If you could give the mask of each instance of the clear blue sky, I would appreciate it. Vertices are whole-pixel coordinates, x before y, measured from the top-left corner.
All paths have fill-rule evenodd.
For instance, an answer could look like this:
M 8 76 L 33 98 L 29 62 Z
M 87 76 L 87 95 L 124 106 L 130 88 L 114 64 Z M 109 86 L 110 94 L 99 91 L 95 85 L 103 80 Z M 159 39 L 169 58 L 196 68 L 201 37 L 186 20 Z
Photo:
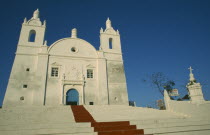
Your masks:
M 203 85 L 203 91 L 206 100 L 210 100 L 210 11 L 210 0 L 129 0 L 127 1 L 119 0 L 47 0 L 25 1 L 21 0 L 15 1 L 1 1 L 0 10 L 1 25 L 0 26 L 0 37 L 1 41 L 0 58 L 1 63 L 0 70 L 0 104 L 3 99 L 14 58 L 22 23 L 24 18 L 31 19 L 33 11 L 39 8 L 41 20 L 47 20 L 47 26 L 46 39 L 49 45 L 62 38 L 69 37 L 71 29 L 76 27 L 78 30 L 78 37 L 83 39 L 89 42 L 98 49 L 99 47 L 99 31 L 101 27 L 105 28 L 105 22 L 108 16 L 111 19 L 113 27 L 120 30 L 123 55 L 128 89 L 129 99 L 136 101 L 138 106 L 153 105 L 157 99 L 162 98 L 158 91 L 152 87 L 147 83 L 142 82 L 142 79 L 155 72 L 162 72 L 171 79 L 175 81 L 181 94 L 187 93 L 183 86 L 187 84 L 189 73 L 188 69 L 191 65 L 194 69 L 195 78 Z

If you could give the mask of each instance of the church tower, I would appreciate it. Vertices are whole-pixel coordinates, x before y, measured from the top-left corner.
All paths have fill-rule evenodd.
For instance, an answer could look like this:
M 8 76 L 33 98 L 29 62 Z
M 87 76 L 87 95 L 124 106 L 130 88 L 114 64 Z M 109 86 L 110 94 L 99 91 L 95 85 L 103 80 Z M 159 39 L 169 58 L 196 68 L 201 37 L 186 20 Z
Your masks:
M 30 20 L 26 21 L 28 20 L 25 18 L 23 24 L 22 23 L 22 27 L 21 31 L 18 45 L 31 46 L 42 46 L 43 44 L 45 34 L 46 22 L 45 20 L 43 23 L 40 21 L 39 15 L 39 11 L 38 9 L 34 11 L 33 16 Z
M 107 67 L 107 74 L 108 92 L 109 104 L 121 104 L 128 105 L 128 99 L 126 81 L 124 69 L 122 54 L 121 47 L 120 35 L 118 30 L 114 30 L 113 26 L 112 28 L 111 20 L 108 18 L 106 22 L 106 28 L 104 31 L 101 27 L 100 34 L 100 51 L 102 51 L 107 62 L 106 61 Z
M 27 21 L 25 17 L 21 30 L 19 40 L 17 47 L 16 54 L 13 65 L 8 84 L 3 104 L 5 106 L 30 105 L 35 104 L 35 105 L 39 104 L 39 105 L 43 104 L 44 95 L 44 84 L 40 81 L 37 80 L 43 80 L 45 76 L 47 75 L 43 76 L 43 72 L 45 72 L 47 59 L 47 55 L 45 55 L 47 52 L 47 48 L 46 41 L 44 44 L 44 40 L 46 25 L 46 21 L 42 22 L 40 21 L 39 14 L 39 9 L 35 10 L 31 19 Z M 37 98 L 41 98 L 42 99 L 37 99 Z M 45 83 L 45 81 L 42 82 Z
M 108 18 L 106 22 L 106 28 L 103 32 L 103 30 L 101 27 L 100 34 L 100 41 L 101 45 L 100 47 L 104 52 L 108 52 L 114 54 L 112 53 L 117 54 L 122 54 L 121 49 L 120 35 L 118 29 L 116 32 L 113 28 L 111 24 L 111 20 Z
M 190 66 L 189 71 L 190 69 L 190 73 L 189 78 L 190 76 L 189 82 L 186 87 L 187 87 L 189 94 L 190 100 L 194 103 L 202 103 L 204 100 L 205 102 L 202 91 L 202 87 L 199 82 L 198 84 L 196 80 L 197 79 L 195 79 L 193 74 L 192 71 L 193 70 Z

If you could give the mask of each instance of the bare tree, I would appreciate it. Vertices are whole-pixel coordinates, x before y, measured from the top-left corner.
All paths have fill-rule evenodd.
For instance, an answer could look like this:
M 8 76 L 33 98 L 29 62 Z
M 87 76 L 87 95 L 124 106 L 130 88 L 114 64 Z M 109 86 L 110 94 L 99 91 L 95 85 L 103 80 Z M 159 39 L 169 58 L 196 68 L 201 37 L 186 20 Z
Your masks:
M 150 83 L 151 81 L 151 85 L 157 88 L 157 89 L 162 96 L 164 96 L 164 89 L 168 91 L 169 92 L 172 90 L 175 85 L 175 82 L 174 81 L 169 79 L 161 72 L 157 72 L 153 73 L 152 75 L 150 75 L 148 80 L 149 80 Z

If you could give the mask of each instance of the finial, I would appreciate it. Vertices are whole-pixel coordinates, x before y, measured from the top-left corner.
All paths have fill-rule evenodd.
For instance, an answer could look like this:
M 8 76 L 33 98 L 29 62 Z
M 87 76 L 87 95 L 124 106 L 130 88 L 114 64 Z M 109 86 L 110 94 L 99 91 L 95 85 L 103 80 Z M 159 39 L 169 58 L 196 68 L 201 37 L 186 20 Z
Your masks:
M 119 35 L 119 30 L 117 30 L 117 35 Z
M 44 41 L 44 46 L 47 46 L 47 40 Z
M 192 70 L 193 70 L 191 66 L 189 67 L 191 68 L 187 68 L 190 70 L 190 76 L 189 74 L 190 78 L 190 81 L 195 81 L 194 74 L 193 76 Z
M 27 22 L 27 18 L 24 18 L 24 24 L 28 23 Z
M 111 21 L 108 16 L 106 23 L 106 29 L 112 28 L 111 23 Z
M 103 28 L 101 28 L 100 31 L 100 33 L 103 33 Z
M 72 33 L 71 38 L 77 38 L 77 29 L 75 27 L 73 30 L 72 28 Z
M 38 9 L 36 10 L 35 10 L 33 15 L 33 19 L 38 19 L 39 17 L 39 9 Z
M 44 20 L 43 25 L 44 26 L 46 26 L 46 20 Z

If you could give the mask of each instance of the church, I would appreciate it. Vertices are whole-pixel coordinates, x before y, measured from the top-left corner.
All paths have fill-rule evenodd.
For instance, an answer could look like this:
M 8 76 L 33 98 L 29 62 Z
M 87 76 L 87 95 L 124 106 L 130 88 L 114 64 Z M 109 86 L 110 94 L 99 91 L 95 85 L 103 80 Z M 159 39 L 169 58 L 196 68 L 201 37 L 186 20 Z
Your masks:
M 170 95 L 165 89 L 164 96 L 165 110 L 159 110 L 154 108 L 140 107 L 133 107 L 128 105 L 128 101 L 127 86 L 123 62 L 120 37 L 119 31 L 114 29 L 109 18 L 106 20 L 106 28 L 100 30 L 100 45 L 98 49 L 86 41 L 78 37 L 76 28 L 72 29 L 71 36 L 59 40 L 48 46 L 45 39 L 46 21 L 42 22 L 40 20 L 38 8 L 34 13 L 31 19 L 24 19 L 21 30 L 15 58 L 9 80 L 3 104 L 3 108 L 0 109 L 0 134 L 9 135 L 47 135 L 51 134 L 56 135 L 65 135 L 69 134 L 74 135 L 154 135 L 160 134 L 169 135 L 208 135 L 210 130 L 210 119 L 209 114 L 210 106 L 210 102 L 204 99 L 201 85 L 195 78 L 190 66 L 189 82 L 186 86 L 190 100 L 182 101 L 171 100 Z
M 106 22 L 106 27 L 104 31 L 101 27 L 100 34 L 100 46 L 98 50 L 92 45 L 86 41 L 77 37 L 77 28 L 72 29 L 71 37 L 61 39 L 48 46 L 45 39 L 46 21 L 42 22 L 40 20 L 38 8 L 33 14 L 33 16 L 30 20 L 24 19 L 21 30 L 15 58 L 9 80 L 3 104 L 3 106 L 11 106 L 42 105 L 56 106 L 57 105 L 128 105 L 128 98 L 126 80 L 124 69 L 119 31 L 114 29 L 111 24 L 109 17 Z

